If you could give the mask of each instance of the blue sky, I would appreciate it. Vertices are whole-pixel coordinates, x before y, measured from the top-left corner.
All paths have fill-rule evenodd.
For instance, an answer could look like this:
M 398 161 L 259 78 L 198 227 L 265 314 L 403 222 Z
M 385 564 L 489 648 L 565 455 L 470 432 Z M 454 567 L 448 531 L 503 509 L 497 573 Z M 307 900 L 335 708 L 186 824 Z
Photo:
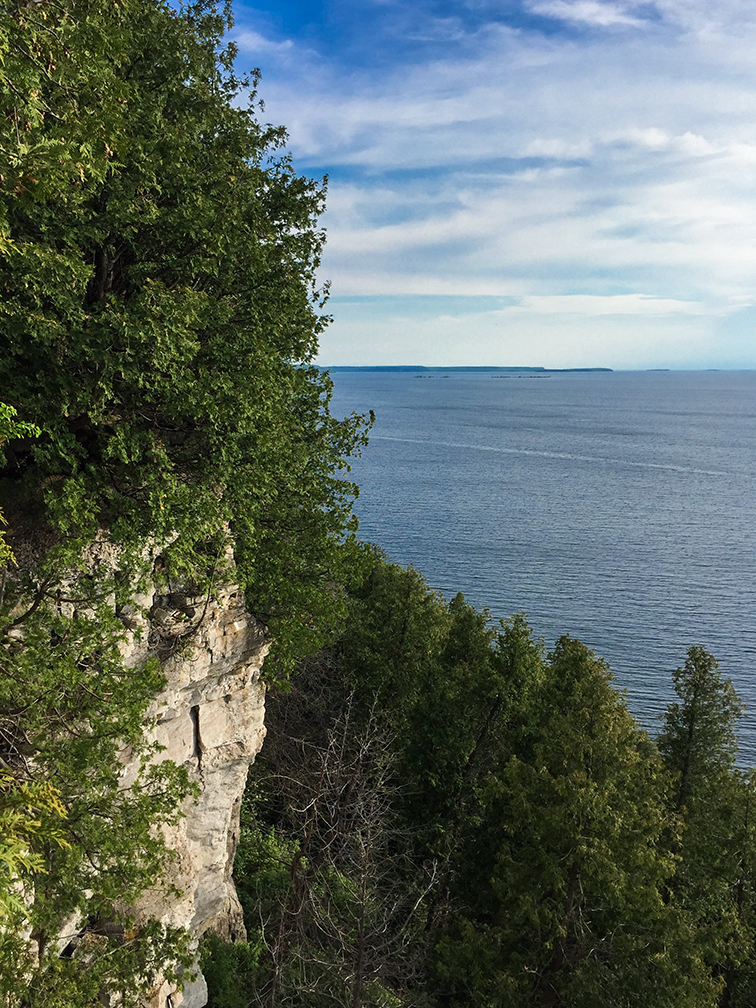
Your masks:
M 756 367 L 756 5 L 750 0 L 661 0 L 649 4 L 602 0 L 335 0 L 264 0 L 258 5 L 235 3 L 241 67 L 260 66 L 266 121 L 287 126 L 295 165 L 302 173 L 330 178 L 322 277 L 332 282 L 332 325 L 321 341 L 322 364 L 476 364 L 615 367 Z

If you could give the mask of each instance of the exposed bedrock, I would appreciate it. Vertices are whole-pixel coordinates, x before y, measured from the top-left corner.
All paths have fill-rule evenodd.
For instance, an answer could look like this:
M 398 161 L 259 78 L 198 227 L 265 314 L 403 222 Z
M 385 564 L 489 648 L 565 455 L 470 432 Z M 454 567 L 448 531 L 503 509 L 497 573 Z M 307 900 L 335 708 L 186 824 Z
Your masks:
M 157 719 L 148 737 L 164 747 L 155 759 L 168 759 L 186 767 L 201 789 L 199 797 L 186 802 L 184 819 L 164 829 L 166 840 L 177 855 L 165 882 L 144 894 L 136 909 L 140 917 L 156 918 L 169 925 L 188 928 L 196 940 L 209 929 L 234 940 L 245 936 L 241 909 L 232 880 L 233 859 L 238 840 L 240 807 L 249 765 L 259 751 L 264 737 L 264 687 L 260 680 L 261 666 L 268 648 L 263 628 L 246 611 L 242 594 L 234 586 L 214 591 L 212 598 L 188 598 L 183 595 L 154 595 L 137 598 L 128 618 L 134 631 L 140 625 L 143 632 L 132 637 L 125 658 L 135 664 L 149 654 L 159 654 L 167 680 L 164 690 L 155 699 L 150 714 Z M 201 1008 L 206 1002 L 206 986 L 201 976 L 180 992 L 166 982 L 152 991 L 146 1003 L 151 1008 Z M 128 783 L 138 772 L 138 763 L 125 753 L 124 783 Z

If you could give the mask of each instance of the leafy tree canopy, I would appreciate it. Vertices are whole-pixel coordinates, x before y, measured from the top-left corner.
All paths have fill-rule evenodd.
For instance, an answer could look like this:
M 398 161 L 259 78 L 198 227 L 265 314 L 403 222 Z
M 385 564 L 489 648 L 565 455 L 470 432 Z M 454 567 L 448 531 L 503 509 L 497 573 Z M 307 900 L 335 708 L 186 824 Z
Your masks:
M 158 972 L 185 960 L 183 938 L 155 924 L 127 941 L 128 922 L 118 910 L 164 872 L 167 854 L 157 824 L 175 818 L 190 790 L 185 773 L 167 761 L 153 768 L 142 738 L 146 707 L 164 681 L 157 661 L 126 669 L 120 650 L 126 631 L 117 613 L 146 577 L 209 592 L 220 577 L 240 580 L 251 608 L 275 638 L 279 676 L 297 656 L 317 648 L 342 616 L 343 586 L 359 565 L 346 460 L 364 438 L 362 419 L 335 420 L 329 413 L 330 381 L 311 364 L 325 319 L 317 280 L 324 185 L 297 176 L 283 150 L 284 132 L 258 122 L 254 81 L 233 74 L 234 49 L 224 45 L 230 10 L 207 0 L 176 9 L 162 0 L 0 1 L 0 99 L 5 124 L 0 150 L 0 504 L 11 534 L 0 546 L 0 753 L 6 774 L 0 781 L 0 818 L 8 830 L 0 874 L 0 898 L 6 918 L 0 929 L 0 1004 L 86 1006 L 109 991 L 129 1005 Z M 125 789 L 119 773 L 118 751 L 128 742 L 145 763 L 134 785 Z M 105 535 L 115 544 L 118 566 L 93 567 L 86 550 Z M 79 932 L 87 954 L 59 957 L 58 936 L 64 921 Z
M 253 81 L 233 74 L 234 48 L 222 46 L 230 12 L 204 0 L 177 11 L 159 0 L 41 2 L 28 5 L 5 0 L 0 7 L 0 95 L 10 129 L 0 150 L 0 316 L 3 335 L 0 386 L 22 421 L 42 427 L 43 439 L 12 443 L 6 470 L 13 499 L 43 496 L 44 516 L 58 535 L 58 552 L 70 557 L 102 527 L 135 556 L 147 540 L 166 544 L 168 575 L 201 577 L 221 555 L 226 529 L 233 538 L 238 572 L 254 612 L 272 628 L 283 663 L 318 644 L 340 610 L 334 583 L 348 578 L 350 552 L 341 543 L 353 528 L 349 505 L 357 489 L 342 477 L 346 456 L 360 444 L 360 418 L 338 421 L 329 415 L 330 380 L 310 364 L 324 323 L 315 276 L 323 236 L 316 223 L 325 199 L 323 185 L 296 175 L 282 150 L 284 132 L 258 123 Z

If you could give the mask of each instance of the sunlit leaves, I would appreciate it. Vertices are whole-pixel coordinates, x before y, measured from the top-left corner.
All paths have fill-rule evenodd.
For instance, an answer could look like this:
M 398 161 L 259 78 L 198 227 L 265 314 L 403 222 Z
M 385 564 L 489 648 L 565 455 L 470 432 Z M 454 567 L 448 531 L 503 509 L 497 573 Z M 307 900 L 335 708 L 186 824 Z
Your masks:
M 357 553 L 340 545 L 353 529 L 350 507 L 356 490 L 345 478 L 345 458 L 360 444 L 360 420 L 338 421 L 329 415 L 330 382 L 310 364 L 324 323 L 314 279 L 323 237 L 316 223 L 325 198 L 322 185 L 296 175 L 281 149 L 283 131 L 258 124 L 254 105 L 240 107 L 239 89 L 221 40 L 229 14 L 203 2 L 178 13 L 158 0 L 130 0 L 103 6 L 80 0 L 64 7 L 45 2 L 20 10 L 8 3 L 0 12 L 7 41 L 0 90 L 20 127 L 10 135 L 5 189 L 0 191 L 0 286 L 6 347 L 0 361 L 0 380 L 24 416 L 43 427 L 47 435 L 19 467 L 48 487 L 48 516 L 69 541 L 87 542 L 101 525 L 132 550 L 147 538 L 170 543 L 171 569 L 200 580 L 208 573 L 197 559 L 203 543 L 229 528 L 236 546 L 237 571 L 254 612 L 271 627 L 283 669 L 296 654 L 318 647 L 344 612 L 337 584 L 347 578 Z

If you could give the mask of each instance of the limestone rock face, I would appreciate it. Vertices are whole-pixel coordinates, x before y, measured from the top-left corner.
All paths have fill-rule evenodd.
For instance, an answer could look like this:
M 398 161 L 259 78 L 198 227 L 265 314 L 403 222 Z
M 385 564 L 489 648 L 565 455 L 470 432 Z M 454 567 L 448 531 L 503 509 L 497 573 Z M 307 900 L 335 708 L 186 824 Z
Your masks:
M 157 919 L 169 926 L 187 928 L 196 942 L 209 929 L 229 939 L 245 938 L 242 913 L 232 879 L 233 861 L 239 834 L 239 815 L 248 769 L 264 742 L 264 687 L 259 676 L 269 645 L 265 629 L 246 610 L 243 593 L 233 585 L 226 585 L 194 598 L 184 589 L 155 589 L 133 596 L 127 606 L 115 610 L 127 632 L 120 648 L 126 665 L 136 668 L 153 655 L 160 660 L 167 683 L 147 712 L 146 736 L 161 747 L 154 760 L 170 760 L 186 768 L 199 789 L 199 797 L 186 800 L 183 818 L 162 828 L 168 846 L 176 853 L 167 878 L 143 895 L 134 910 L 138 919 Z M 159 983 L 146 999 L 144 1008 L 204 1008 L 208 990 L 201 974 L 181 992 L 168 983 Z M 119 550 L 104 533 L 84 551 L 84 566 L 95 574 L 113 575 L 119 569 Z M 33 567 L 42 546 L 32 534 L 13 540 L 19 567 Z M 123 787 L 129 787 L 139 773 L 139 758 L 126 748 L 121 754 Z M 61 929 L 60 948 L 68 944 L 79 923 L 76 916 Z M 157 549 L 145 548 L 145 562 L 155 563 Z M 71 616 L 73 603 L 60 602 L 61 611 Z M 233 553 L 228 548 L 226 570 L 233 571 Z
M 264 736 L 264 687 L 260 680 L 261 665 L 268 649 L 264 630 L 246 611 L 241 593 L 231 587 L 213 593 L 212 598 L 187 598 L 182 595 L 154 595 L 135 599 L 130 613 L 123 615 L 124 623 L 135 632 L 124 650 L 128 663 L 137 663 L 149 654 L 159 655 L 168 682 L 152 704 L 149 738 L 164 747 L 155 759 L 168 759 L 186 767 L 201 789 L 198 799 L 187 800 L 184 819 L 163 829 L 169 846 L 177 853 L 169 882 L 180 894 L 171 891 L 166 884 L 145 893 L 136 909 L 140 916 L 160 919 L 164 923 L 188 928 L 197 940 L 209 928 L 228 938 L 245 937 L 242 914 L 231 876 L 239 828 L 239 812 L 249 766 L 260 749 Z M 146 1004 L 151 1008 L 203 1008 L 208 994 L 202 976 L 180 993 L 166 983 L 154 990 Z M 127 751 L 124 755 L 124 784 L 134 779 L 139 766 Z

